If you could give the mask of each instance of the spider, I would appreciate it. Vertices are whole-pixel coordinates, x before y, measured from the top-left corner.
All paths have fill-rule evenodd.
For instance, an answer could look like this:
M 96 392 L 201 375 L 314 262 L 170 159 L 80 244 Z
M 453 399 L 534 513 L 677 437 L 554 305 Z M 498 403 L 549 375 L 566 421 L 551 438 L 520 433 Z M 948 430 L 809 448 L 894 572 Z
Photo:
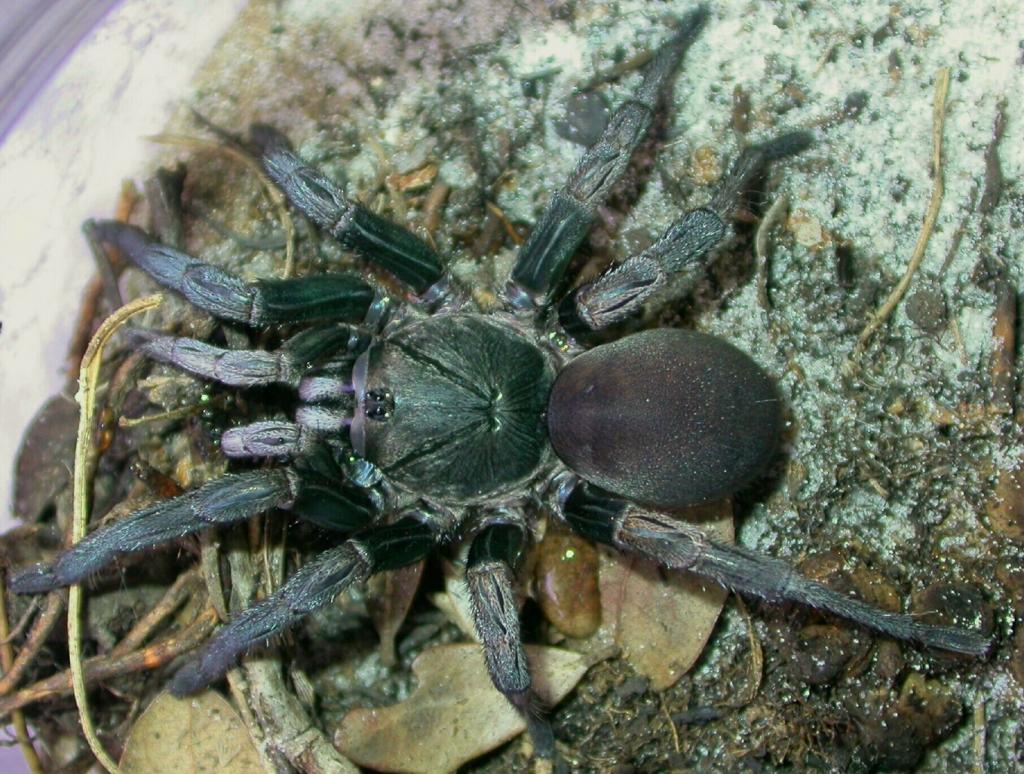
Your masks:
M 531 514 L 542 505 L 587 538 L 704 576 L 738 593 L 777 603 L 794 600 L 891 636 L 966 655 L 983 656 L 990 642 L 977 631 L 922 624 L 910 616 L 883 611 L 802 577 L 783 561 L 710 539 L 665 511 L 729 496 L 755 479 L 778 454 L 782 405 L 773 382 L 748 356 L 718 337 L 676 329 L 648 329 L 585 350 L 588 333 L 612 332 L 671 287 L 694 281 L 705 256 L 729 236 L 732 213 L 769 164 L 802 151 L 812 143 L 807 132 L 789 132 L 743 150 L 706 205 L 684 213 L 654 245 L 567 293 L 569 262 L 646 133 L 672 76 L 708 16 L 702 8 L 691 13 L 654 55 L 636 92 L 617 109 L 601 136 L 552 198 L 519 252 L 495 310 L 480 310 L 447 274 L 444 261 L 422 239 L 349 200 L 335 183 L 302 161 L 282 134 L 265 125 L 251 127 L 250 148 L 292 204 L 316 226 L 408 288 L 408 302 L 399 306 L 373 282 L 351 273 L 248 282 L 156 241 L 134 226 L 112 221 L 92 223 L 92 231 L 161 283 L 219 319 L 255 328 L 297 324 L 303 327 L 274 351 L 224 349 L 202 341 L 137 329 L 130 334 L 149 357 L 225 385 L 242 388 L 284 383 L 298 394 L 294 421 L 259 421 L 225 431 L 220 446 L 229 459 L 283 459 L 278 468 L 237 471 L 100 528 L 47 564 L 23 569 L 10 583 L 18 593 L 40 593 L 80 582 L 116 557 L 278 508 L 349 538 L 315 557 L 291 575 L 277 592 L 232 618 L 174 677 L 169 688 L 177 695 L 191 694 L 219 679 L 247 649 L 290 626 L 374 573 L 415 563 L 443 544 L 468 543 L 466 575 L 477 629 L 493 684 L 524 716 L 540 757 L 553 755 L 554 735 L 536 709 L 517 616 L 515 571 L 532 534 Z

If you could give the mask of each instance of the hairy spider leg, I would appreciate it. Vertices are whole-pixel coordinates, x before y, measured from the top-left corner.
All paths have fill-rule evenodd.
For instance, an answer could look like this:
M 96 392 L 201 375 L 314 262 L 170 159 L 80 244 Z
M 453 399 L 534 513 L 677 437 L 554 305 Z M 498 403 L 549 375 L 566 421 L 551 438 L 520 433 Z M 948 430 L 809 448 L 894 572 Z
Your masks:
M 473 539 L 468 557 L 465 579 L 469 590 L 476 630 L 483 647 L 487 667 L 494 685 L 524 717 L 533 742 L 536 756 L 550 759 L 554 753 L 553 733 L 532 690 L 532 683 L 521 635 L 518 609 L 514 584 L 515 572 L 526 542 L 526 532 L 520 517 L 512 522 L 502 513 L 494 517 L 501 520 L 489 524 Z
M 334 325 L 307 330 L 289 339 L 277 351 L 237 350 L 217 347 L 195 339 L 169 336 L 142 329 L 130 330 L 129 337 L 140 345 L 140 350 L 153 359 L 173 365 L 192 374 L 231 386 L 250 387 L 279 383 L 295 388 L 302 402 L 296 410 L 296 422 L 266 421 L 229 429 L 222 434 L 221 447 L 226 456 L 234 458 L 274 456 L 281 457 L 302 454 L 323 435 L 340 432 L 350 424 L 353 402 L 350 369 L 356 352 L 363 344 L 359 330 L 347 325 Z M 329 358 L 323 368 L 313 368 Z
M 169 336 L 143 329 L 132 329 L 127 334 L 147 356 L 194 374 L 226 385 L 244 388 L 279 383 L 295 388 L 302 403 L 296 408 L 296 423 L 274 420 L 258 422 L 226 430 L 221 437 L 221 450 L 230 458 L 269 457 L 287 457 L 305 454 L 326 435 L 340 432 L 350 425 L 354 401 L 351 380 L 351 367 L 356 355 L 366 344 L 361 329 L 343 323 L 306 330 L 290 338 L 275 351 L 227 349 L 189 338 Z
M 668 568 L 686 570 L 707 578 L 734 592 L 762 599 L 770 603 L 795 602 L 831 613 L 892 637 L 917 642 L 925 646 L 972 656 L 984 656 L 992 644 L 984 634 L 966 629 L 923 624 L 910 615 L 881 610 L 849 596 L 845 596 L 801 575 L 782 560 L 755 553 L 739 546 L 714 541 L 695 527 L 662 514 L 648 511 L 586 483 L 580 483 L 570 493 L 563 506 L 563 515 L 572 528 L 591 539 L 648 557 Z
M 307 376 L 311 367 L 337 355 L 357 348 L 359 333 L 357 329 L 344 323 L 308 329 L 288 339 L 276 350 L 238 350 L 218 347 L 196 339 L 171 336 L 144 329 L 129 329 L 128 335 L 131 342 L 150 358 L 174 366 L 197 376 L 230 386 L 247 388 L 278 383 L 297 388 Z
M 727 238 L 731 230 L 729 224 L 737 204 L 760 176 L 770 162 L 798 153 L 810 146 L 813 138 L 809 132 L 795 131 L 745 149 L 736 160 L 707 205 L 686 212 L 649 248 L 627 259 L 598 278 L 582 286 L 563 300 L 560 306 L 561 321 L 567 331 L 598 330 L 623 320 L 639 311 L 644 302 L 674 279 L 677 292 L 683 293 L 701 276 L 703 266 L 700 260 Z
M 429 245 L 410 231 L 372 212 L 362 205 L 347 198 L 339 186 L 316 169 L 304 163 L 280 132 L 263 123 L 251 126 L 250 135 L 267 174 L 284 193 L 291 203 L 315 224 L 336 239 L 345 249 L 353 251 L 368 262 L 385 270 L 409 286 L 419 295 L 423 295 L 443 277 L 444 269 L 440 258 Z
M 289 577 L 277 592 L 236 615 L 210 639 L 201 651 L 181 668 L 170 683 L 169 690 L 179 696 L 196 692 L 219 678 L 234 665 L 239 655 L 329 603 L 352 584 L 364 581 L 373 573 L 396 569 L 418 561 L 427 556 L 441 537 L 430 524 L 429 514 L 416 510 L 408 510 L 393 524 L 374 527 L 317 556 Z
M 52 565 L 39 564 L 22 570 L 12 577 L 10 587 L 16 593 L 41 593 L 80 582 L 119 556 L 137 552 L 212 527 L 240 522 L 273 508 L 299 506 L 295 511 L 301 515 L 307 509 L 315 512 L 324 509 L 324 503 L 310 501 L 324 496 L 322 481 L 287 467 L 230 474 L 211 481 L 197 489 L 139 510 L 121 520 L 101 527 L 70 548 L 60 553 Z M 333 514 L 336 525 L 346 521 L 348 530 L 359 528 L 369 521 L 374 511 L 369 499 L 359 502 L 360 490 L 347 491 L 337 488 L 331 505 L 336 509 L 340 500 L 348 509 Z M 306 488 L 306 478 L 311 486 Z
M 682 20 L 676 33 L 658 48 L 647 68 L 637 91 L 616 110 L 598 141 L 584 153 L 564 187 L 553 195 L 518 254 L 511 276 L 508 294 L 515 300 L 521 298 L 542 306 L 546 305 L 559 283 L 571 258 L 589 231 L 596 214 L 628 167 L 631 156 L 648 132 L 656 110 L 687 50 L 699 33 L 708 17 L 707 7 L 699 7 Z
M 348 421 L 336 418 L 343 412 L 332 406 L 303 405 L 297 411 L 298 422 L 293 423 L 281 420 L 266 420 L 228 429 L 221 436 L 221 449 L 230 458 L 255 458 L 266 457 L 291 458 L 291 466 L 302 479 L 302 488 L 288 509 L 304 520 L 332 530 L 350 532 L 369 523 L 382 508 L 382 497 L 372 486 L 373 480 L 361 480 L 361 476 L 341 469 L 337 461 L 347 455 L 347 446 L 326 431 L 336 428 L 323 428 L 324 416 L 329 416 L 332 421 Z
M 355 275 L 332 274 L 283 279 L 261 279 L 248 283 L 229 273 L 152 239 L 140 229 L 117 221 L 96 221 L 92 225 L 95 235 L 101 241 L 116 247 L 129 259 L 162 285 L 180 293 L 193 305 L 219 318 L 253 326 L 333 320 L 358 321 L 364 319 L 374 301 L 375 292 L 370 285 Z

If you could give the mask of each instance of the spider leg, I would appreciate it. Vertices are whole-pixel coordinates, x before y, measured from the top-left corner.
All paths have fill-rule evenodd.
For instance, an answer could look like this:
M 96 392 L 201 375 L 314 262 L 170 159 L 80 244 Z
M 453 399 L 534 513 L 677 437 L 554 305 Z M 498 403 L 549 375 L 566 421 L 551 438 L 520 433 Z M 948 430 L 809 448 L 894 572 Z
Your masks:
M 658 104 L 683 56 L 702 28 L 708 16 L 707 8 L 701 6 L 683 19 L 677 32 L 658 48 L 646 70 L 640 87 L 613 115 L 599 140 L 584 153 L 564 188 L 555 193 L 538 220 L 525 244 L 521 248 L 511 274 L 511 296 L 520 298 L 525 291 L 527 299 L 544 304 L 560 281 L 571 258 L 589 231 L 598 207 L 606 201 L 612 189 L 626 170 L 633 152 L 646 135 Z
M 831 613 L 895 638 L 917 642 L 929 647 L 981 657 L 990 649 L 990 640 L 979 632 L 958 628 L 923 624 L 910 615 L 880 610 L 859 600 L 841 594 L 802 576 L 782 560 L 758 554 L 738 546 L 712 540 L 695 527 L 662 514 L 647 511 L 589 485 L 581 483 L 573 489 L 563 505 L 564 517 L 574 529 L 592 539 L 652 558 L 667 568 L 686 570 L 710 579 L 732 591 L 762 599 L 770 603 L 795 602 Z
M 328 319 L 358 321 L 364 318 L 374 300 L 374 289 L 360 278 L 350 275 L 332 274 L 284 279 L 262 279 L 248 283 L 229 273 L 152 239 L 140 229 L 117 221 L 99 221 L 90 224 L 97 238 L 118 248 L 122 253 L 159 283 L 182 294 L 189 302 L 217 317 L 252 326 L 266 326 L 282 323 L 297 323 Z
M 333 529 L 357 529 L 367 523 L 374 512 L 374 505 L 369 495 L 361 490 L 327 483 L 321 477 L 286 468 L 229 474 L 211 481 L 197 489 L 139 510 L 116 522 L 101 527 L 70 548 L 60 553 L 52 565 L 37 565 L 24 569 L 11 578 L 10 587 L 15 593 L 41 593 L 80 582 L 119 556 L 140 551 L 211 527 L 236 523 L 276 507 L 291 508 L 296 514 Z
M 172 499 L 161 501 L 91 533 L 78 543 L 61 553 L 51 566 L 39 565 L 25 569 L 11 579 L 11 588 L 17 593 L 40 593 L 79 582 L 120 555 L 135 552 L 219 524 L 227 524 L 247 519 L 256 514 L 287 503 L 296 497 L 299 487 L 294 475 L 283 469 L 232 474 L 214 480 L 197 489 Z
M 170 691 L 178 696 L 194 693 L 219 678 L 233 666 L 238 656 L 258 643 L 291 626 L 307 615 L 329 603 L 352 584 L 364 581 L 373 573 L 394 569 L 420 560 L 432 550 L 438 538 L 437 534 L 422 518 L 422 514 L 412 512 L 390 525 L 377 527 L 319 555 L 290 576 L 277 592 L 235 616 L 211 638 L 199 654 L 185 664 L 170 682 Z
M 629 258 L 597 279 L 580 287 L 562 302 L 560 313 L 563 325 L 570 331 L 603 329 L 636 313 L 653 294 L 667 286 L 674 275 L 679 277 L 680 292 L 699 278 L 703 266 L 699 260 L 725 240 L 730 232 L 729 223 L 738 202 L 762 173 L 768 163 L 800 152 L 812 144 L 810 133 L 798 131 L 783 135 L 743 151 L 706 206 L 688 211 L 667 229 L 658 241 L 646 250 Z
M 348 199 L 339 186 L 317 170 L 303 162 L 280 132 L 267 125 L 254 124 L 250 133 L 266 172 L 296 207 L 314 223 L 335 238 L 342 246 L 359 254 L 367 261 L 384 269 L 422 295 L 445 274 L 440 258 L 433 249 L 410 231 L 379 216 L 358 203 Z
M 521 636 L 518 609 L 513 581 L 514 571 L 525 543 L 525 531 L 519 523 L 497 522 L 489 525 L 476 536 L 470 548 L 466 573 L 477 633 L 482 643 L 486 662 L 493 684 L 525 718 L 537 756 L 544 758 L 553 757 L 554 739 L 550 726 L 542 716 L 531 686 L 531 678 Z
M 226 457 L 233 458 L 292 457 L 305 453 L 311 443 L 315 443 L 318 439 L 305 425 L 280 420 L 266 420 L 228 429 L 222 433 L 221 448 Z
M 128 333 L 133 344 L 152 359 L 169 364 L 200 377 L 234 387 L 249 387 L 280 383 L 298 387 L 311 364 L 343 351 L 356 334 L 353 328 L 347 325 L 340 324 L 309 329 L 291 338 L 275 351 L 251 350 L 234 350 L 215 346 L 195 339 L 165 335 L 143 329 L 129 329 Z

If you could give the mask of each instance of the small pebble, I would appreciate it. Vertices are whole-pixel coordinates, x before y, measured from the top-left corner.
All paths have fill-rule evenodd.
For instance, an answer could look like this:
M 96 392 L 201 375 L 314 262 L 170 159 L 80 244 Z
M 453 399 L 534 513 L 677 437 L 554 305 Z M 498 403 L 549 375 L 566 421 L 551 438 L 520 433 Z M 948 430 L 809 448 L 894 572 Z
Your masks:
M 945 328 L 948 321 L 947 308 L 944 296 L 938 288 L 933 286 L 925 286 L 916 290 L 908 296 L 905 308 L 907 316 L 916 327 L 923 332 L 932 335 L 937 334 Z
M 926 624 L 958 627 L 982 632 L 990 636 L 994 627 L 994 616 L 992 608 L 988 603 L 979 588 L 971 584 L 940 581 L 915 594 L 912 599 L 911 611 L 919 621 Z M 962 666 L 966 657 L 957 654 L 940 651 L 928 651 L 930 671 L 934 673 Z
M 803 682 L 810 685 L 827 685 L 836 681 L 857 650 L 854 633 L 848 629 L 832 624 L 812 624 L 802 628 L 798 634 L 797 643 L 788 663 L 791 673 Z
M 610 113 L 607 103 L 599 93 L 591 91 L 576 92 L 567 100 L 564 120 L 554 122 L 555 130 L 558 135 L 569 141 L 588 147 L 596 143 L 607 125 Z
M 549 532 L 539 546 L 534 573 L 537 599 L 546 618 L 554 627 L 567 636 L 577 638 L 588 637 L 596 631 L 601 621 L 601 602 L 598 581 L 599 555 L 594 545 L 574 534 Z
M 913 770 L 919 765 L 927 749 L 944 739 L 956 728 L 963 716 L 962 704 L 952 690 L 946 687 L 938 680 L 928 680 L 920 673 L 911 673 L 904 682 L 894 703 L 887 700 L 887 692 L 872 695 L 858 711 L 858 725 L 860 733 L 860 752 L 868 769 Z

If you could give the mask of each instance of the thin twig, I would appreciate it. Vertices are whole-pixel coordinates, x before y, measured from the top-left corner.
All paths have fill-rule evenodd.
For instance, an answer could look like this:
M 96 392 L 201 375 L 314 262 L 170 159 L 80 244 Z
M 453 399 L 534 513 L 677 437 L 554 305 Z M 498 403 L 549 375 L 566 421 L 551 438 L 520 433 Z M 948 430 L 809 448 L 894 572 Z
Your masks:
M 94 275 L 82 293 L 82 298 L 69 345 L 66 361 L 66 369 L 69 374 L 75 374 L 80 370 L 81 358 L 87 345 L 92 332 L 93 321 L 100 313 L 100 300 L 103 294 L 104 284 L 101 277 Z
M 450 187 L 441 182 L 435 182 L 431 189 L 427 194 L 422 207 L 422 217 L 425 231 L 432 241 L 434 232 L 440 227 L 444 204 L 450 192 Z
M 755 631 L 752 618 L 743 600 L 737 594 L 735 598 L 738 606 L 746 622 L 751 653 L 750 678 L 745 694 L 731 707 L 740 708 L 749 705 L 754 701 L 760 689 L 763 678 L 763 649 Z
M 94 460 L 91 454 L 91 441 L 93 436 L 96 393 L 99 383 L 103 350 L 110 338 L 130 317 L 158 306 L 162 303 L 163 295 L 157 294 L 134 301 L 115 312 L 103 322 L 87 348 L 82 360 L 79 378 L 79 389 L 76 398 L 80 408 L 79 423 L 75 454 L 73 497 L 72 545 L 78 543 L 86 536 L 90 504 L 90 493 Z M 71 680 L 85 738 L 98 762 L 113 774 L 119 773 L 119 768 L 101 745 L 89 714 L 88 699 L 82 667 L 81 641 L 82 637 L 82 606 L 83 590 L 80 583 L 70 587 L 68 605 L 68 644 Z
M 517 247 L 522 245 L 524 241 L 522 237 L 517 231 L 502 209 L 498 207 L 495 203 L 488 201 L 485 206 L 499 221 L 506 233 Z
M 933 189 L 928 208 L 915 247 L 903 276 L 881 307 L 876 312 L 860 334 L 850 359 L 850 363 L 855 365 L 863 353 L 869 340 L 896 308 L 905 294 L 918 267 L 923 259 L 926 248 L 938 217 L 944 191 L 942 160 L 942 138 L 945 119 L 945 106 L 949 89 L 950 67 L 939 69 L 936 79 L 933 107 L 932 155 Z
M 242 659 L 242 667 L 248 683 L 249 702 L 266 736 L 264 743 L 286 759 L 293 767 L 311 774 L 351 772 L 355 774 L 358 770 L 336 750 L 324 733 L 311 719 L 302 704 L 284 682 L 279 658 L 262 653 L 257 657 L 250 656 Z M 228 560 L 231 571 L 232 597 L 233 606 L 238 604 L 245 605 L 256 596 L 257 585 L 251 551 L 237 548 L 228 552 Z
M 216 611 L 221 622 L 228 621 L 229 615 L 221 580 L 220 570 L 219 543 L 216 534 L 213 530 L 207 530 L 200 534 L 200 567 L 207 592 L 208 599 Z
M 972 739 L 973 761 L 972 770 L 974 774 L 986 774 L 986 750 L 987 746 L 986 733 L 986 711 L 984 697 L 978 695 L 973 714 L 973 730 Z
M 214 629 L 217 622 L 216 612 L 208 607 L 183 631 L 162 638 L 146 648 L 134 651 L 118 658 L 111 658 L 106 654 L 89 658 L 82 663 L 85 685 L 93 685 L 101 681 L 132 673 L 157 669 L 203 642 Z M 41 701 L 69 694 L 73 691 L 71 670 L 64 670 L 0 700 L 0 716 Z
M 295 228 L 284 197 L 267 176 L 258 161 L 241 149 L 212 140 L 168 133 L 162 133 L 148 137 L 150 141 L 162 144 L 183 147 L 194 150 L 203 149 L 222 154 L 241 163 L 253 171 L 259 180 L 267 197 L 275 208 L 285 233 L 285 265 L 282 277 L 288 278 L 294 275 L 295 267 Z
M 12 713 L 11 721 L 14 728 L 15 735 L 27 765 L 34 774 L 43 774 L 43 768 L 30 738 L 23 713 L 19 710 Z M 13 647 L 8 639 L 9 627 L 6 605 L 6 585 L 4 575 L 0 572 L 0 635 L 4 640 L 0 650 L 0 665 L 6 673 L 10 670 L 14 662 Z
M 46 605 L 34 624 L 10 668 L 5 670 L 0 682 L 0 697 L 9 694 L 17 685 L 42 648 L 65 610 L 68 592 L 65 588 L 53 591 L 47 596 Z
M 108 254 L 97 237 L 94 222 L 87 221 L 82 227 L 83 232 L 97 268 L 97 273 L 103 285 L 103 294 L 106 299 L 109 309 L 116 309 L 122 307 L 124 302 L 121 296 L 117 275 Z
M 6 637 L 0 638 L 0 645 L 10 643 L 21 638 L 27 628 L 38 611 L 41 605 L 41 597 L 32 597 L 29 605 L 16 624 L 10 630 Z
M 676 724 L 668 710 L 664 698 L 659 696 L 660 707 L 662 712 L 665 717 L 672 735 L 674 749 L 678 755 L 681 751 L 680 741 L 678 731 Z
M 181 574 L 168 589 L 160 601 L 140 619 L 135 624 L 132 628 L 110 651 L 110 657 L 116 658 L 130 653 L 142 645 L 160 623 L 175 611 L 186 600 L 194 593 L 199 584 L 200 574 L 196 567 Z
M 779 195 L 764 214 L 755 236 L 755 253 L 757 265 L 757 292 L 759 304 L 766 313 L 770 313 L 772 306 L 769 288 L 768 237 L 771 230 L 782 217 L 788 206 L 788 200 L 785 195 Z
M 144 415 L 136 418 L 121 416 L 118 420 L 118 427 L 125 429 L 129 429 L 159 421 L 168 421 L 180 419 L 188 417 L 198 413 L 204 409 L 199 405 L 189 405 L 155 414 Z
M 276 774 L 278 768 L 269 754 L 267 741 L 263 730 L 255 717 L 246 697 L 246 681 L 241 669 L 236 666 L 228 671 L 226 676 L 230 692 L 260 758 L 262 766 L 267 774 Z M 229 615 L 223 589 L 220 568 L 219 544 L 216 534 L 213 530 L 207 530 L 200 536 L 201 544 L 200 570 L 208 597 L 221 622 L 228 620 Z

